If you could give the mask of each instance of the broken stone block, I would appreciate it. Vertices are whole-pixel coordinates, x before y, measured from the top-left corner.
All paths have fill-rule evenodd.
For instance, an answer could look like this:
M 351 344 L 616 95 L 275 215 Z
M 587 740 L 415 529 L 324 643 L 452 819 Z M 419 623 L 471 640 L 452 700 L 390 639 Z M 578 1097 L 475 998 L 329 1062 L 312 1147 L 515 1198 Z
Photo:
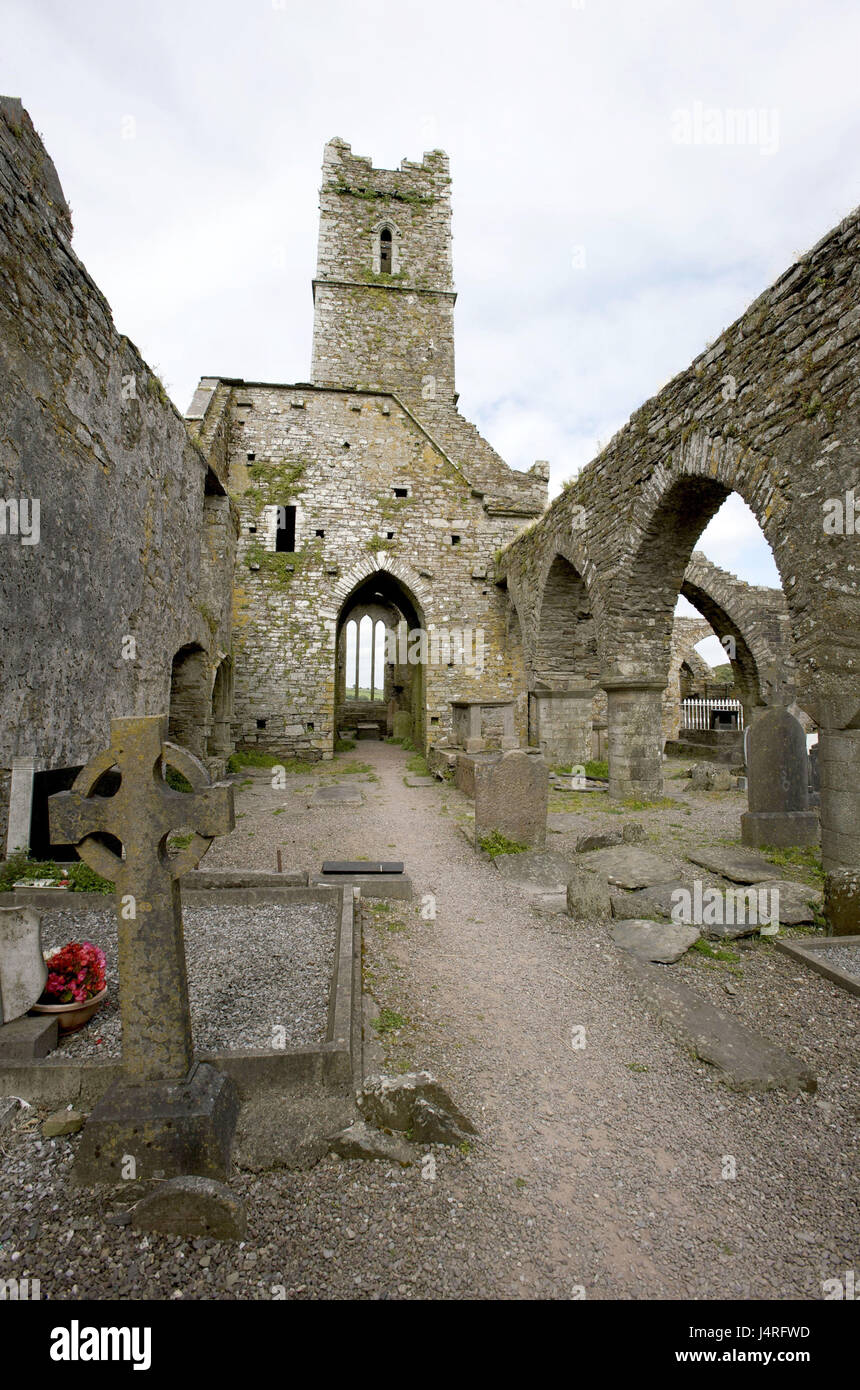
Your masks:
M 622 834 L 621 829 L 601 832 L 593 832 L 578 838 L 575 847 L 576 853 L 587 853 L 597 850 L 611 847 L 622 843 Z
M 823 910 L 824 895 L 821 891 L 811 886 L 794 881 L 774 879 L 757 884 L 758 891 L 768 893 L 768 902 L 773 901 L 773 895 L 778 892 L 779 896 L 778 917 L 782 925 L 796 925 L 812 923 L 816 920 L 816 909 Z
M 49 1116 L 42 1124 L 42 1134 L 44 1138 L 53 1138 L 76 1133 L 83 1127 L 85 1116 L 76 1110 L 61 1109 Z
M 330 1149 L 344 1159 L 381 1160 L 395 1162 L 403 1166 L 414 1164 L 418 1157 L 418 1150 L 406 1140 L 374 1128 L 362 1120 L 358 1120 L 334 1136 L 330 1143 Z
M 12 1096 L 7 1097 L 0 1097 L 0 1131 L 11 1125 L 21 1107 L 21 1102 L 19 1098 Z
M 243 1206 L 223 1183 L 201 1176 L 184 1175 L 159 1183 L 153 1192 L 137 1203 L 132 1212 L 131 1225 L 135 1230 L 171 1234 L 187 1237 L 207 1237 L 217 1240 L 241 1240 L 245 1234 L 246 1220 Z
M 446 1114 L 460 1130 L 469 1135 L 476 1132 L 471 1122 L 456 1106 L 442 1085 L 429 1072 L 417 1072 L 395 1077 L 380 1075 L 369 1077 L 357 1099 L 363 1115 L 370 1123 L 380 1128 L 406 1132 L 414 1129 L 417 1102 L 421 1100 L 430 1103 Z
M 611 908 L 608 882 L 604 875 L 590 868 L 577 867 L 567 884 L 567 914 L 576 920 L 586 920 L 603 919 L 609 916 Z
M 439 1144 L 458 1145 L 464 1141 L 466 1134 L 442 1108 L 420 1097 L 415 1102 L 411 1132 L 413 1140 L 422 1144 Z
M 726 791 L 731 789 L 732 779 L 729 769 L 719 764 L 709 762 L 696 764 L 692 767 L 690 772 L 693 789 L 709 791 Z
M 700 929 L 695 926 L 671 922 L 659 923 L 643 919 L 633 919 L 624 921 L 616 921 L 612 927 L 612 939 L 616 946 L 630 952 L 642 961 L 666 964 L 677 962 L 700 936 Z
M 828 871 L 825 880 L 825 889 L 826 917 L 833 934 L 839 936 L 860 934 L 860 870 L 847 868 Z

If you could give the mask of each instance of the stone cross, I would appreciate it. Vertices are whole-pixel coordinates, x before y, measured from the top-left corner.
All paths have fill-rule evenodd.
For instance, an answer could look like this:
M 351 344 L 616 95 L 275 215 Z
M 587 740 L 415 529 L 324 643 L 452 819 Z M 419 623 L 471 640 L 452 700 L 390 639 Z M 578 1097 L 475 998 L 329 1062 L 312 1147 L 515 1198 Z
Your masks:
M 166 716 L 113 719 L 110 748 L 94 756 L 78 776 L 71 790 L 49 797 L 50 834 L 55 842 L 75 844 L 82 859 L 101 875 L 115 881 L 123 1038 L 123 1069 L 130 1080 L 145 1081 L 185 1077 L 192 1065 L 192 1042 L 179 883 L 178 879 L 196 865 L 215 836 L 228 833 L 234 826 L 232 786 L 210 783 L 205 767 L 187 751 L 167 742 Z M 162 778 L 162 761 L 181 772 L 193 786 L 191 794 L 172 790 Z M 191 843 L 172 857 L 167 851 L 168 836 L 181 825 L 193 828 Z M 108 797 L 93 793 L 103 774 L 115 768 L 121 777 L 119 789 Z M 96 836 L 112 835 L 124 846 L 121 858 Z

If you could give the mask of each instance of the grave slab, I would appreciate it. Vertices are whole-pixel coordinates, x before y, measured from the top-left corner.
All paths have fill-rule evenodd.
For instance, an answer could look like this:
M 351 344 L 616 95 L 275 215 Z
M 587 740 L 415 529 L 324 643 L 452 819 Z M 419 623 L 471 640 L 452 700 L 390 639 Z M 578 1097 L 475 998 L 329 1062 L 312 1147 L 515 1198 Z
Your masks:
M 404 873 L 394 874 L 366 873 L 350 874 L 336 873 L 323 873 L 310 876 L 310 886 L 343 887 L 347 889 L 358 888 L 363 897 L 410 901 L 413 897 L 413 887 L 411 878 Z
M 616 920 L 612 927 L 612 938 L 615 945 L 644 961 L 666 964 L 676 963 L 699 938 L 700 932 L 697 926 L 669 922 L 665 924 L 643 919 Z
M 770 894 L 779 892 L 779 920 L 782 925 L 790 926 L 813 923 L 815 919 L 815 909 L 823 908 L 823 894 L 820 890 L 809 885 L 786 879 L 774 879 L 759 883 L 758 888 Z
M 315 790 L 312 800 L 307 804 L 312 807 L 323 805 L 335 805 L 339 806 L 362 805 L 364 798 L 358 787 L 347 784 L 334 784 L 329 786 L 320 787 Z
M 675 878 L 671 865 L 655 853 L 633 846 L 622 845 L 588 852 L 588 867 L 603 874 L 610 885 L 628 889 L 637 889 L 667 882 Z
M 528 851 L 523 853 L 500 855 L 493 860 L 495 869 L 510 885 L 530 897 L 538 898 L 548 895 L 565 895 L 568 883 L 576 872 L 576 867 L 569 858 L 556 851 Z
M 655 965 L 643 963 L 626 951 L 619 956 L 635 988 L 662 1025 L 693 1055 L 716 1068 L 718 1078 L 731 1089 L 747 1093 L 783 1089 L 792 1092 L 817 1090 L 817 1078 L 805 1064 L 702 998 L 685 981 Z
M 713 848 L 702 850 L 686 850 L 686 856 L 691 862 L 734 882 L 750 885 L 772 881 L 774 877 L 774 866 L 762 857 L 746 853 L 742 850 Z

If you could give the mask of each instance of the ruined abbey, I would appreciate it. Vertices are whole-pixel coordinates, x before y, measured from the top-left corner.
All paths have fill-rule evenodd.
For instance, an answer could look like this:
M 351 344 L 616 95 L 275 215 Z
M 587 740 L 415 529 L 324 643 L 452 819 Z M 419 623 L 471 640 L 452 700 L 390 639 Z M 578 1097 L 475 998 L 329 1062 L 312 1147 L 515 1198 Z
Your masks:
M 20 101 L 0 102 L 0 382 L 4 515 L 2 583 L 6 619 L 0 654 L 0 830 L 5 848 L 59 852 L 48 836 L 45 805 L 107 741 L 112 718 L 169 713 L 170 735 L 220 776 L 237 746 L 313 761 L 329 759 L 346 730 L 398 731 L 442 767 L 452 749 L 539 747 L 554 766 L 608 755 L 610 797 L 659 796 L 665 741 L 678 738 L 681 682 L 700 676 L 694 645 L 711 632 L 724 641 L 745 726 L 766 706 L 792 706 L 820 736 L 822 849 L 830 899 L 849 922 L 860 913 L 860 598 L 853 489 L 859 478 L 860 217 L 853 213 L 785 274 L 658 396 L 644 404 L 595 460 L 548 506 L 548 465 L 512 470 L 458 410 L 454 354 L 454 289 L 449 161 L 437 150 L 396 170 L 378 169 L 339 139 L 327 144 L 323 161 L 310 380 L 279 384 L 203 375 L 184 420 L 130 340 L 116 331 L 108 304 L 73 251 L 71 216 L 51 160 Z M 745 585 L 694 551 L 699 534 L 733 491 L 746 500 L 771 544 L 784 592 Z M 679 593 L 692 601 L 704 621 L 674 618 Z

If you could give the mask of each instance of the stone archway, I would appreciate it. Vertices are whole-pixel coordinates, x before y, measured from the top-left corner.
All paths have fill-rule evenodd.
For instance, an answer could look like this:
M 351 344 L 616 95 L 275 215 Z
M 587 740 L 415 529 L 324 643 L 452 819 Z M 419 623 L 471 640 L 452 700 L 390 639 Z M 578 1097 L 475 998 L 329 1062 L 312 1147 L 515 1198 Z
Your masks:
M 595 698 L 600 667 L 595 623 L 587 586 L 575 565 L 562 554 L 555 554 L 550 563 L 536 609 L 536 631 L 529 676 L 529 744 L 540 747 L 548 761 L 557 765 L 583 766 L 591 757 Z
M 211 727 L 211 679 L 209 658 L 203 648 L 192 643 L 179 649 L 172 660 L 169 713 L 169 739 L 203 759 L 207 752 L 207 742 Z
M 426 739 L 426 699 L 424 662 L 409 659 L 416 652 L 409 640 L 409 633 L 426 630 L 422 609 L 401 580 L 389 570 L 380 568 L 364 575 L 342 601 L 336 624 L 335 730 L 355 728 L 359 723 L 377 724 L 380 730 L 409 737 L 417 747 L 424 747 Z M 365 651 L 365 634 L 369 639 L 369 651 Z M 355 623 L 354 642 L 351 630 Z

